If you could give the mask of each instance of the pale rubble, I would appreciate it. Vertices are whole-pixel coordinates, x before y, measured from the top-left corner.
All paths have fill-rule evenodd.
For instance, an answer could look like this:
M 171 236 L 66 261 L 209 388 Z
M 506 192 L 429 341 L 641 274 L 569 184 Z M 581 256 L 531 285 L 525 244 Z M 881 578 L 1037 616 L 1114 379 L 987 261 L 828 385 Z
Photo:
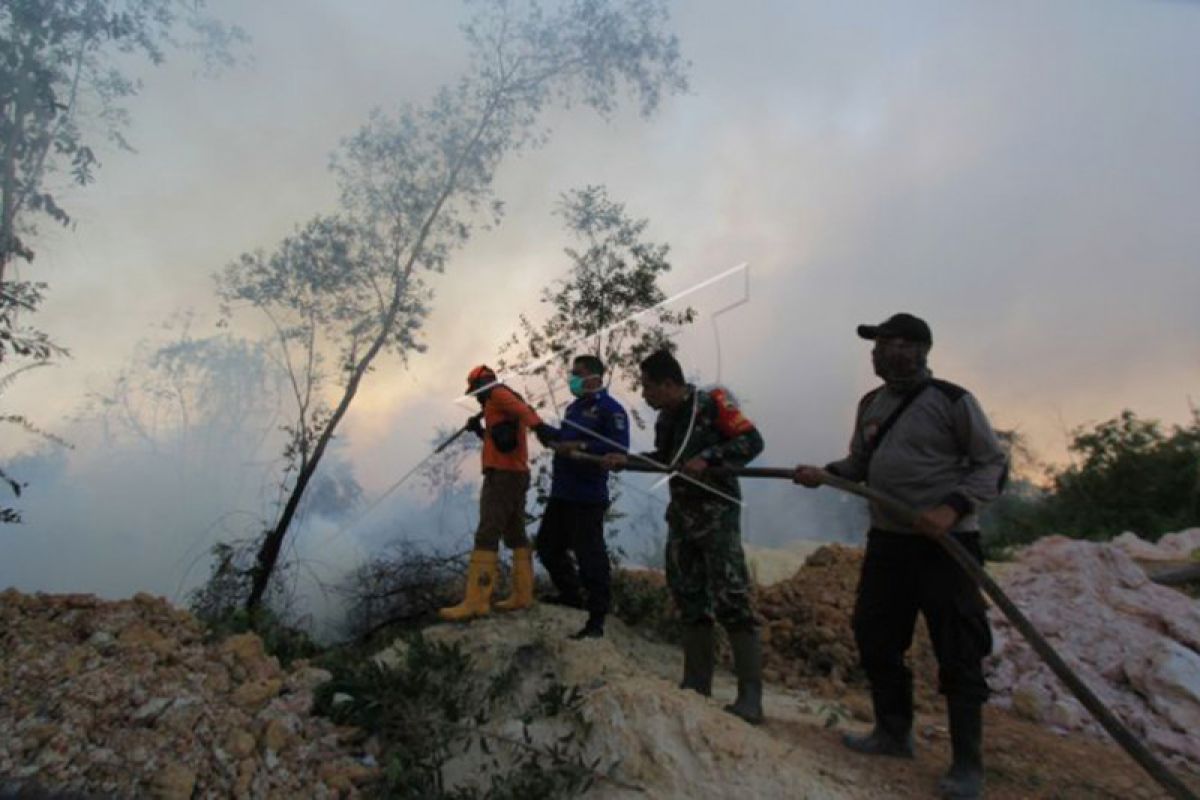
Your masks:
M 1165 534 L 1154 543 L 1142 539 L 1132 532 L 1126 532 L 1113 539 L 1112 544 L 1119 547 L 1131 557 L 1145 562 L 1169 561 L 1200 560 L 1200 528 L 1191 528 L 1183 531 Z
M 1135 732 L 1163 755 L 1200 765 L 1200 665 L 1200 603 L 1180 591 L 1152 583 L 1135 560 L 1186 558 L 1200 543 L 1200 528 L 1166 536 L 1156 545 L 1126 534 L 1109 544 L 1053 536 L 1039 540 L 1019 553 L 1015 562 L 1004 570 L 1000 585 L 1096 695 Z M 1063 686 L 997 608 L 989 610 L 997 643 L 986 667 L 995 702 L 1033 720 L 1066 730 L 1105 735 L 1093 718 Z
M 10 590 L 0 593 L 0 788 L 28 787 L 93 796 L 184 798 L 285 796 L 323 798 L 354 797 L 378 769 L 366 765 L 358 733 L 309 715 L 315 688 L 330 678 L 329 673 L 301 661 L 285 671 L 254 634 L 242 634 L 211 645 L 205 641 L 206 631 L 194 618 L 159 598 L 141 594 L 128 601 L 106 602 L 89 595 L 27 595 Z

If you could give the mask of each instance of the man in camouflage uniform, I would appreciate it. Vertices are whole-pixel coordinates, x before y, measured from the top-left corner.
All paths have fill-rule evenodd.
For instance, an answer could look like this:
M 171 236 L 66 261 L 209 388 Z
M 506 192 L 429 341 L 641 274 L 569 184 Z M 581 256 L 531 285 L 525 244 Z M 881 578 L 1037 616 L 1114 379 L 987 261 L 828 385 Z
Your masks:
M 667 510 L 668 536 L 666 554 L 667 581 L 683 623 L 684 675 L 681 687 L 710 696 L 714 666 L 714 619 L 728 631 L 738 682 L 738 698 L 725 709 L 755 725 L 763 721 L 761 648 L 750 596 L 751 585 L 740 537 L 740 490 L 736 477 L 708 472 L 708 467 L 735 467 L 745 465 L 763 450 L 763 439 L 755 427 L 738 409 L 731 395 L 722 388 L 698 389 L 685 381 L 680 365 L 668 351 L 655 352 L 641 363 L 641 380 L 645 402 L 659 412 L 655 428 L 655 449 L 634 458 L 680 471 L 670 479 L 670 503 Z M 604 457 L 610 469 L 619 469 L 629 462 L 627 455 L 610 454 Z

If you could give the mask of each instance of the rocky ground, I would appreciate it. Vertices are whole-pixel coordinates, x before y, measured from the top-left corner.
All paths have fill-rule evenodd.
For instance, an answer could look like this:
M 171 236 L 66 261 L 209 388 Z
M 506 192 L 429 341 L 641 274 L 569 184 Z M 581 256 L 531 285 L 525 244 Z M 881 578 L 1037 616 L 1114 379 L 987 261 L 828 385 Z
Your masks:
M 203 627 L 187 613 L 171 607 L 162 599 L 141 595 L 127 601 L 103 602 L 90 595 L 30 596 L 9 590 L 0 594 L 0 792 L 19 793 L 37 786 L 95 797 L 332 797 L 357 795 L 357 786 L 373 774 L 371 757 L 352 744 L 355 734 L 308 715 L 314 687 L 330 677 L 323 671 L 298 662 L 288 671 L 264 653 L 262 642 L 252 634 L 231 637 L 220 643 L 206 643 Z
M 380 751 L 358 732 L 309 715 L 313 690 L 329 673 L 299 662 L 284 670 L 251 634 L 209 643 L 197 621 L 159 599 L 142 595 L 123 602 L 103 602 L 89 596 L 33 596 L 0 592 L 0 796 L 34 786 L 91 797 L 346 797 L 368 792 Z M 613 619 L 605 640 L 568 641 L 583 613 L 544 605 L 524 613 L 426 629 L 427 639 L 456 644 L 473 658 L 475 681 L 488 681 L 518 665 L 516 691 L 535 694 L 551 684 L 578 687 L 587 732 L 581 745 L 598 778 L 590 798 L 882 798 L 931 796 L 950 754 L 942 703 L 933 689 L 934 666 L 927 639 L 920 633 L 912 656 L 918 691 L 917 759 L 910 762 L 859 757 L 840 746 L 840 733 L 868 725 L 869 703 L 855 660 L 848 623 L 861 552 L 853 547 L 819 548 L 795 573 L 758 592 L 766 649 L 766 725 L 751 727 L 721 710 L 734 694 L 733 676 L 723 669 L 712 700 L 678 690 L 679 651 Z M 1200 642 L 1200 610 L 1195 599 L 1149 582 L 1130 554 L 1149 559 L 1144 543 L 1095 544 L 1050 538 L 995 572 L 1002 584 L 1100 694 L 1200 792 L 1200 761 L 1191 749 L 1198 718 L 1192 668 Z M 988 666 L 997 697 L 986 713 L 987 796 L 994 798 L 1155 798 L 1164 796 L 1126 755 L 1102 736 L 996 615 L 997 652 Z M 519 714 L 499 714 L 489 723 L 498 740 L 511 739 L 514 748 L 551 744 L 564 734 L 561 721 L 536 719 L 514 698 Z M 469 786 L 478 776 L 483 754 L 469 747 L 444 766 L 448 786 Z M 1175 561 L 1191 539 L 1166 542 Z M 382 656 L 403 656 L 404 644 Z

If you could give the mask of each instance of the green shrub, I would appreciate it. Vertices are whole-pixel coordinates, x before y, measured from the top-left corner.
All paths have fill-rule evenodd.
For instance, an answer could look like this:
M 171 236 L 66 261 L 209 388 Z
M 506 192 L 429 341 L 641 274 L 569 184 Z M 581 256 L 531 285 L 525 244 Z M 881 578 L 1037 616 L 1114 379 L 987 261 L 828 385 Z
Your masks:
M 1200 525 L 1200 413 L 1194 413 L 1192 424 L 1165 430 L 1159 421 L 1141 419 L 1127 409 L 1117 417 L 1089 428 L 1081 427 L 1074 430 L 1069 448 L 1074 460 L 1066 467 L 1049 470 L 1049 485 L 1041 489 L 1021 481 L 989 509 L 984 519 L 985 539 L 990 554 L 1002 555 L 1005 549 L 1051 534 L 1105 541 L 1127 530 L 1154 542 L 1164 533 Z

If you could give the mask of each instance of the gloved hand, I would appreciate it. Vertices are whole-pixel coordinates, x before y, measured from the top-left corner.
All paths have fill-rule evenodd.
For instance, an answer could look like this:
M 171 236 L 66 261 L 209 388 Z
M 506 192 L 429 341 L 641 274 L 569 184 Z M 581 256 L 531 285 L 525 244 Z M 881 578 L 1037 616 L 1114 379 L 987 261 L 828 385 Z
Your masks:
M 549 446 L 549 443 L 558 441 L 561 437 L 561 433 L 551 426 L 545 423 L 542 423 L 534 427 L 533 431 L 539 442 L 543 446 Z
M 485 432 L 482 423 L 483 413 L 481 412 L 478 414 L 474 415 L 469 418 L 465 426 L 467 430 L 473 433 L 477 436 L 482 439 Z

